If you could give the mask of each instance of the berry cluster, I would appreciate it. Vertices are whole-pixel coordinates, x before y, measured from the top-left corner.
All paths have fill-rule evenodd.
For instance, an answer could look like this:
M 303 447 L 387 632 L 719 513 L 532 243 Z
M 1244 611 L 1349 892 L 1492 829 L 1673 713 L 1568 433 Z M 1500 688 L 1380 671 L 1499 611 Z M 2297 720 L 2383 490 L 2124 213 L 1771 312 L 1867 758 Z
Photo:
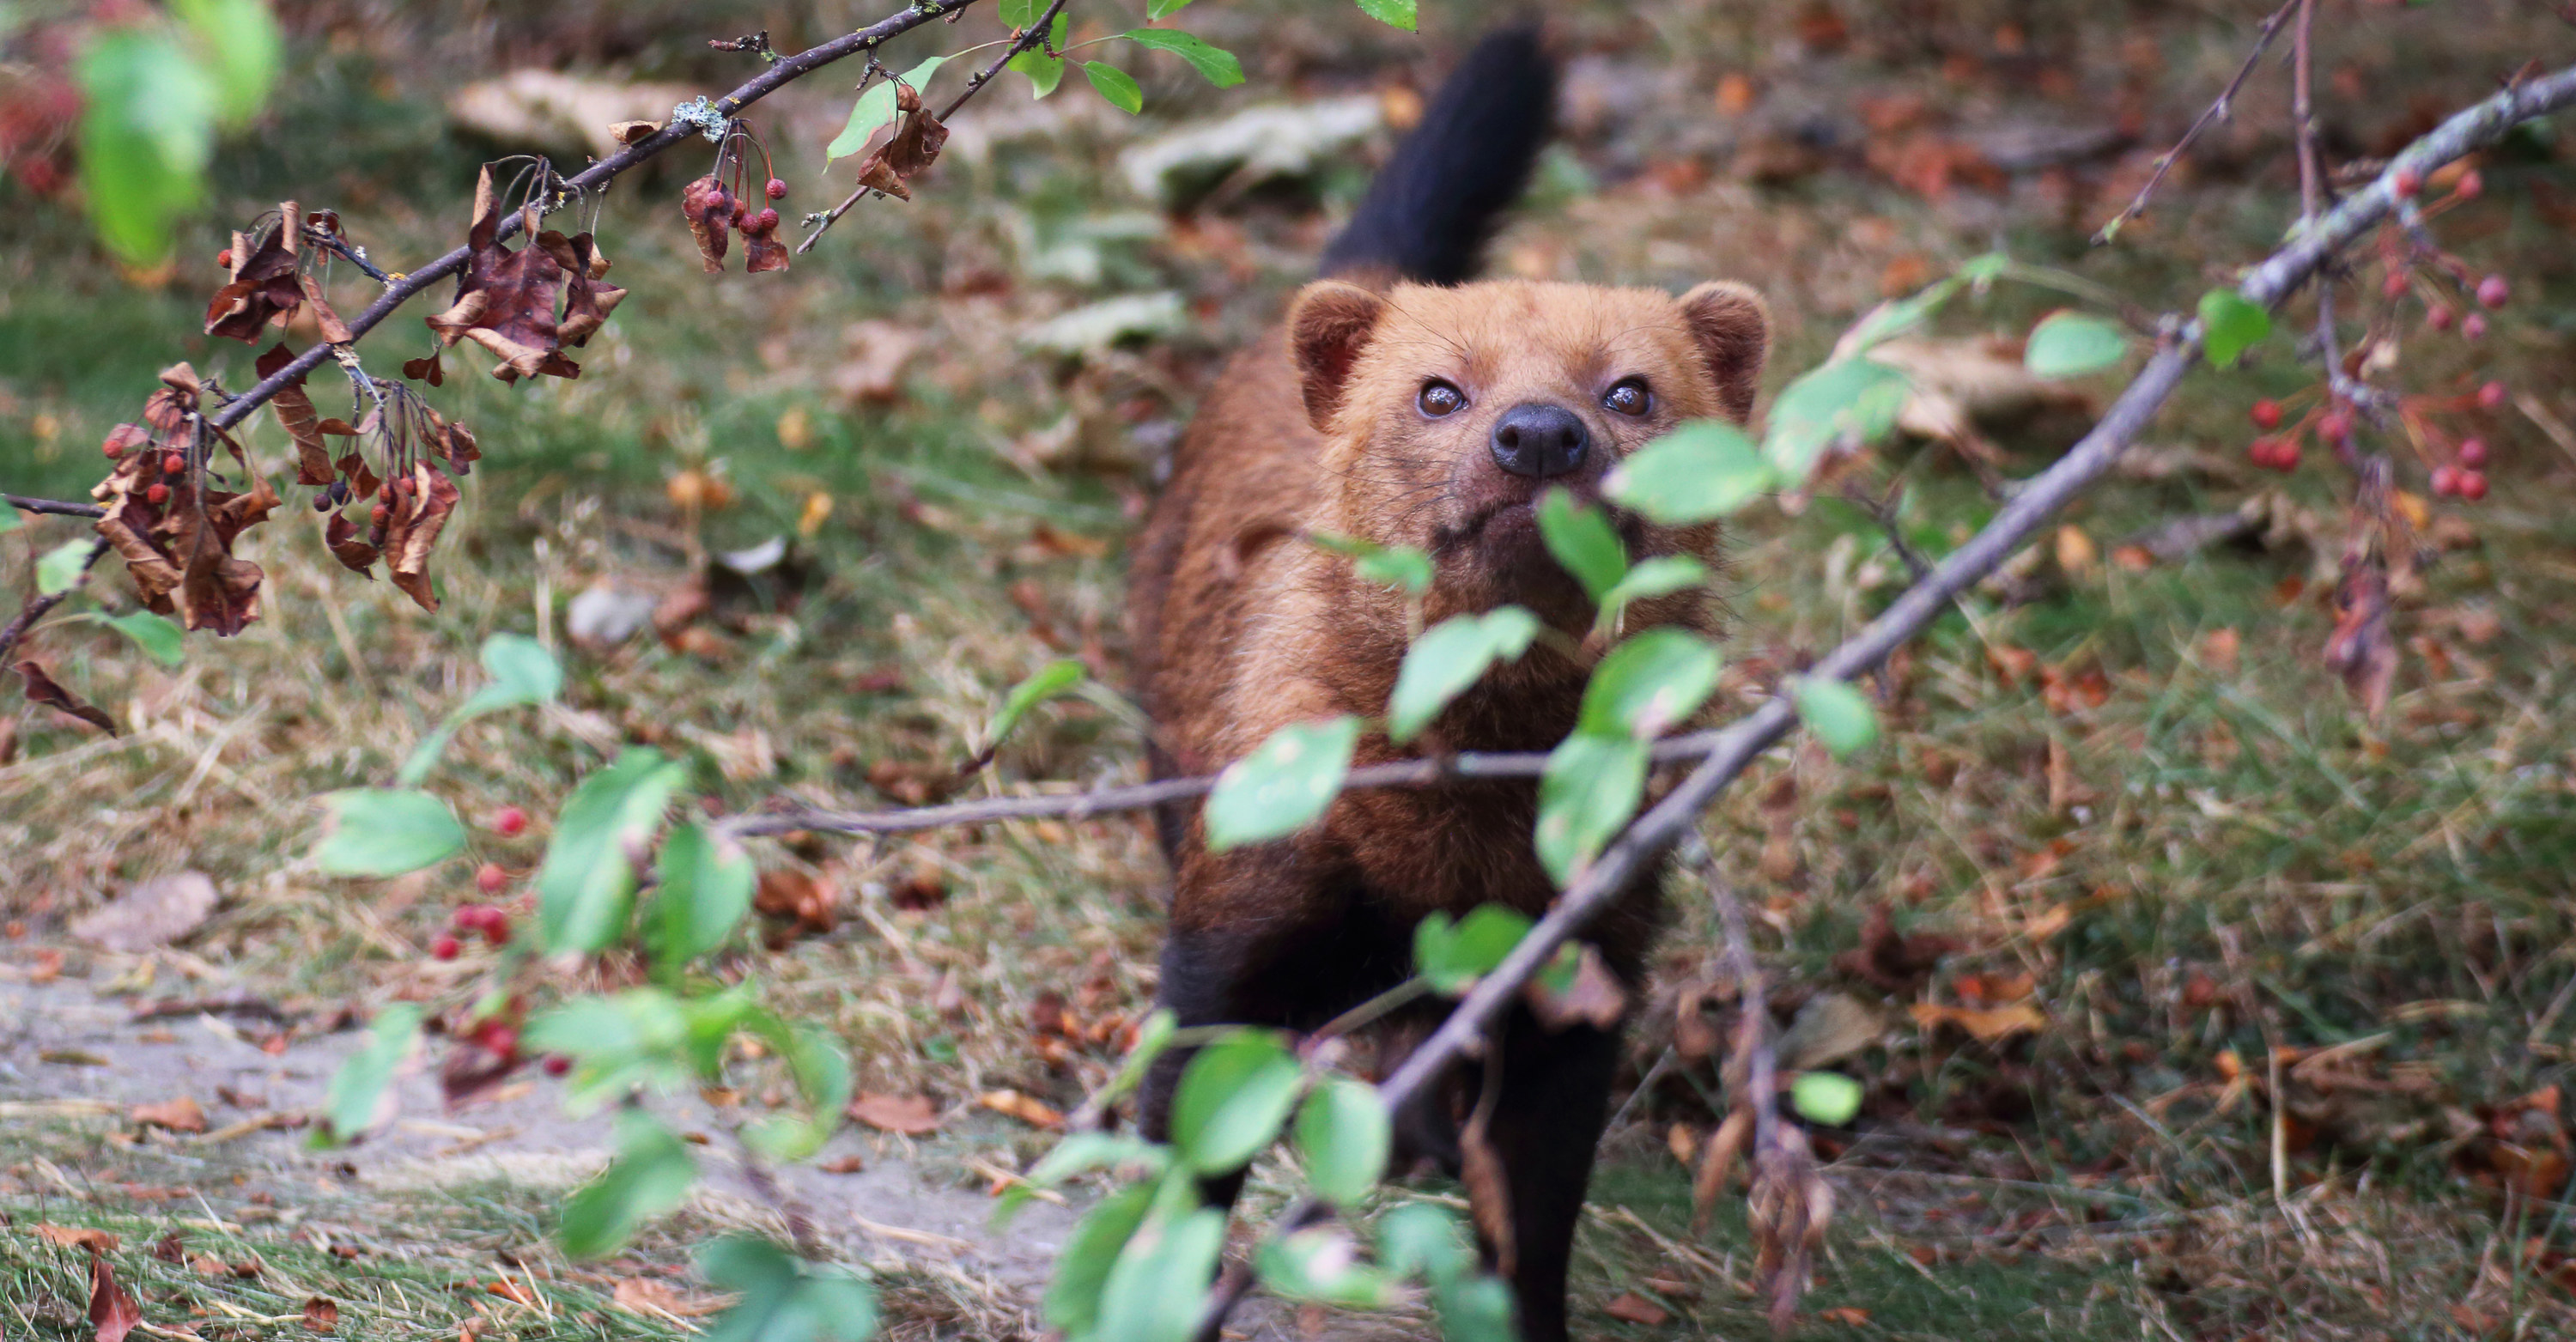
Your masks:
M 511 936 L 511 928 L 507 913 L 495 906 L 486 904 L 467 904 L 459 907 L 452 918 L 450 930 L 442 933 L 432 941 L 431 954 L 438 961 L 456 960 L 462 949 L 461 935 L 481 934 L 495 948 L 507 945 Z M 488 863 L 482 873 L 498 874 L 501 869 Z M 485 884 L 478 873 L 478 885 Z

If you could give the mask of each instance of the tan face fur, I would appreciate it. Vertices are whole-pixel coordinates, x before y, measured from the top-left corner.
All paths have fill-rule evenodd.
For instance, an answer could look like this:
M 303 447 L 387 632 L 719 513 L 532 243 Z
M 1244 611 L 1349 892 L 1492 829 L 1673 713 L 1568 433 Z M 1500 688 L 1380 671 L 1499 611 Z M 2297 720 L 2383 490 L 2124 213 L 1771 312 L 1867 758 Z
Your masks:
M 1328 280 L 1301 292 L 1288 321 L 1289 344 L 1309 418 L 1326 439 L 1323 484 L 1348 534 L 1431 552 L 1438 571 L 1427 616 L 1483 610 L 1505 601 L 1527 604 L 1559 627 L 1577 627 L 1589 616 L 1581 592 L 1545 550 L 1534 519 L 1539 497 L 1554 487 L 1598 505 L 1602 478 L 1614 464 L 1689 419 L 1745 419 L 1767 346 L 1767 315 L 1758 297 L 1736 284 L 1706 283 L 1677 299 L 1660 291 L 1499 280 L 1448 288 L 1401 284 L 1383 293 Z M 1497 425 L 1543 421 L 1560 427 L 1554 443 L 1570 442 L 1560 410 L 1580 422 L 1584 444 L 1579 462 L 1540 474 L 1506 469 L 1495 448 Z M 1713 558 L 1715 528 L 1659 528 L 1624 510 L 1611 510 L 1633 559 L 1680 552 Z

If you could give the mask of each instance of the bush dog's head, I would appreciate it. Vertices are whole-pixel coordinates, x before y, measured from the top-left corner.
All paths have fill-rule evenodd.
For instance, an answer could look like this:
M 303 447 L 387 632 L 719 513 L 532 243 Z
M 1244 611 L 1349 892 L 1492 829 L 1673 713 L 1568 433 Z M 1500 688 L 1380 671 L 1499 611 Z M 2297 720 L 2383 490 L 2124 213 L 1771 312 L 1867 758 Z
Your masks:
M 1747 417 L 1768 344 L 1767 311 L 1751 290 L 1731 283 L 1705 283 L 1677 299 L 1661 291 L 1505 280 L 1445 288 L 1402 284 L 1383 291 L 1325 280 L 1302 290 L 1289 317 L 1288 337 L 1308 416 L 1328 441 L 1323 467 L 1344 534 L 1429 551 L 1438 573 L 1426 612 L 1432 619 L 1509 602 L 1523 603 L 1560 628 L 1579 629 L 1591 615 L 1580 589 L 1547 553 L 1536 524 L 1536 505 L 1547 490 L 1563 488 L 1579 501 L 1601 504 L 1600 482 L 1612 465 L 1689 419 Z M 1662 528 L 1615 508 L 1611 513 L 1634 558 L 1681 552 L 1711 557 L 1715 527 Z

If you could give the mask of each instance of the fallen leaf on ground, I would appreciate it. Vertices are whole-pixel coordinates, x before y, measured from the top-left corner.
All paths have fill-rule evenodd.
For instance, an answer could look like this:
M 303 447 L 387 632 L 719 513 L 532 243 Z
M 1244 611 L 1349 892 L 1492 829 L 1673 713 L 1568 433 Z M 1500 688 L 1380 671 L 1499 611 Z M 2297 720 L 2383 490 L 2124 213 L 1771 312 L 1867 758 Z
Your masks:
M 160 1127 L 174 1132 L 201 1133 L 206 1130 L 206 1119 L 201 1107 L 193 1098 L 183 1096 L 173 1100 L 135 1105 L 131 1112 L 131 1120 L 139 1126 Z
M 516 1281 L 504 1279 L 491 1282 L 485 1287 L 485 1293 L 533 1308 L 539 1304 L 536 1294 L 528 1287 Z
M 1883 904 L 1873 907 L 1865 920 L 1859 948 L 1836 955 L 1835 968 L 1855 975 L 1890 993 L 1910 993 L 1925 981 L 1943 956 L 1963 949 L 1957 939 L 1933 934 L 1896 935 L 1889 908 Z
M 317 1333 L 330 1333 L 336 1330 L 339 1322 L 339 1310 L 336 1302 L 326 1297 L 314 1296 L 305 1301 L 302 1312 L 304 1327 L 309 1331 Z
M 977 1099 L 980 1106 L 1043 1129 L 1053 1130 L 1062 1127 L 1063 1118 L 1060 1112 L 1033 1097 L 1008 1089 L 985 1092 Z
M 1540 1023 L 1550 1031 L 1560 1031 L 1574 1024 L 1587 1024 L 1604 1031 L 1615 1027 L 1626 1012 L 1629 996 L 1594 945 L 1582 944 L 1574 975 L 1563 991 L 1550 990 L 1543 975 L 1526 984 L 1523 997 Z
M 850 1118 L 884 1131 L 913 1136 L 924 1135 L 936 1130 L 940 1123 L 937 1106 L 925 1096 L 896 1096 L 863 1092 L 849 1104 L 846 1112 Z
M 1605 1310 L 1612 1318 L 1628 1323 L 1649 1327 L 1661 1326 L 1671 1320 L 1669 1312 L 1643 1297 L 1631 1292 L 1624 1292 L 1607 1303 Z
M 703 1296 L 686 1294 L 666 1283 L 648 1278 L 630 1277 L 619 1280 L 614 1287 L 612 1301 L 618 1307 L 633 1313 L 670 1315 L 684 1318 L 701 1317 L 721 1311 L 730 1302 L 726 1296 Z
M 92 1289 L 87 1315 L 95 1330 L 95 1342 L 121 1342 L 134 1327 L 142 1322 L 142 1314 L 138 1303 L 118 1282 L 108 1261 L 94 1251 L 90 1262 Z
M 110 951 L 137 954 L 176 942 L 202 925 L 220 898 L 212 881 L 202 872 L 184 871 L 143 881 L 114 902 L 71 921 L 70 929 L 76 938 Z
M 1818 1311 L 1817 1318 L 1821 1321 L 1853 1327 L 1866 1325 L 1870 1316 L 1866 1309 L 1846 1306 Z
M 113 1253 L 119 1248 L 120 1238 L 111 1232 L 87 1227 L 72 1227 L 40 1222 L 33 1229 L 39 1237 L 64 1248 L 87 1248 L 94 1252 Z
M 2026 1032 L 2035 1032 L 2045 1026 L 2046 1018 L 2038 1008 L 2027 1004 L 2017 1004 L 1990 1009 L 1978 1009 L 1917 1002 L 1909 1008 L 1909 1014 L 1923 1030 L 1932 1031 L 1946 1025 L 1957 1026 L 1981 1042 L 1992 1043 Z

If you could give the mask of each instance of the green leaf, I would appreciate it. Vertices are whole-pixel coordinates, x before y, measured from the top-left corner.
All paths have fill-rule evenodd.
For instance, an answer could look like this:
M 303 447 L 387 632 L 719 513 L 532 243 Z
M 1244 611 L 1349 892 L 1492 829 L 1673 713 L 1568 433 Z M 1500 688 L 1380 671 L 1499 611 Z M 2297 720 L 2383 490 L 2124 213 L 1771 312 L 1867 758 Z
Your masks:
M 1505 906 L 1488 903 L 1471 910 L 1464 919 L 1453 922 L 1446 913 L 1435 911 L 1417 925 L 1414 950 L 1417 970 L 1435 990 L 1450 996 L 1462 995 L 1482 976 L 1495 970 L 1527 934 L 1533 924 L 1529 917 Z
M 1030 79 L 1034 98 L 1042 99 L 1052 94 L 1060 84 L 1067 62 L 1061 55 L 1049 55 L 1046 49 L 1034 48 L 1015 55 L 1009 62 L 1009 68 Z M 1051 26 L 1048 46 L 1059 53 L 1064 49 L 1069 31 L 1069 14 L 1059 11 Z
M 1903 372 L 1865 357 L 1848 357 L 1814 369 L 1789 384 L 1773 407 L 1763 451 L 1780 484 L 1802 485 L 1830 449 L 1865 446 L 1886 434 L 1894 426 L 1911 384 Z
M 1391 1150 L 1391 1123 L 1374 1087 L 1349 1077 L 1332 1076 L 1319 1083 L 1309 1095 L 1299 1115 L 1293 1135 L 1311 1187 L 1323 1200 L 1347 1208 L 1365 1199 L 1383 1178 Z
M 1068 692 L 1082 683 L 1087 675 L 1084 664 L 1077 659 L 1067 658 L 1054 661 L 1014 686 L 986 732 L 987 747 L 999 745 L 1027 712 L 1039 704 Z
M 54 596 L 66 592 L 79 583 L 86 567 L 94 542 L 86 538 L 66 542 L 48 551 L 37 560 L 35 570 L 39 595 Z
M 1342 787 L 1359 733 L 1360 721 L 1347 715 L 1327 720 L 1293 724 L 1279 729 L 1254 752 L 1223 770 L 1204 810 L 1208 847 L 1212 852 L 1286 836 L 1313 822 L 1326 811 Z
M 717 1289 L 740 1297 L 713 1323 L 705 1342 L 860 1342 L 874 1334 L 877 1322 L 876 1297 L 868 1285 L 841 1269 L 803 1263 L 761 1237 L 737 1234 L 721 1238 L 698 1253 L 698 1272 Z
M 999 0 L 997 7 L 997 16 L 1000 22 L 1015 32 L 1024 31 L 1034 23 L 1042 8 L 1038 0 Z
M 210 56 L 219 94 L 218 113 L 225 125 L 240 126 L 264 106 L 281 63 L 284 40 L 265 0 L 173 0 L 172 7 Z
M 417 746 L 397 775 L 397 782 L 414 786 L 425 778 L 459 728 L 470 719 L 503 709 L 552 701 L 560 695 L 564 675 L 558 661 L 539 641 L 523 635 L 503 633 L 487 637 L 479 657 L 490 679 L 447 716 L 436 729 Z
M 564 1203 L 556 1237 L 566 1254 L 575 1259 L 599 1258 L 620 1248 L 645 1221 L 680 1207 L 697 1177 L 697 1165 L 687 1145 L 642 1109 L 630 1108 L 619 1113 L 615 1134 L 617 1154 L 605 1171 L 572 1193 Z
M 1923 324 L 1974 277 L 1970 272 L 1970 266 L 1999 265 L 2004 259 L 1997 253 L 1971 261 L 1957 272 L 1901 300 L 1885 301 L 1869 312 L 1836 343 L 1839 354 L 1863 353 L 1872 347 Z
M 20 529 L 23 523 L 16 506 L 0 502 L 0 534 L 5 534 Z
M 1496 1276 L 1480 1274 L 1469 1276 L 1463 1275 L 1441 1285 L 1434 1294 L 1445 1342 L 1517 1342 L 1518 1334 L 1513 1324 L 1513 1299 L 1509 1288 Z
M 742 1024 L 769 1042 L 788 1063 L 807 1112 L 803 1117 L 773 1113 L 745 1123 L 740 1136 L 755 1151 L 774 1160 L 793 1161 L 811 1155 L 838 1129 L 852 1092 L 852 1073 L 837 1036 L 816 1027 L 792 1027 L 765 1011 L 750 1009 L 743 1013 Z M 723 1048 L 732 1031 L 722 1030 L 701 1061 L 701 1071 L 711 1077 L 721 1072 Z
M 1633 637 L 1612 650 L 1594 670 L 1583 697 L 1577 730 L 1582 733 L 1651 740 L 1696 712 L 1716 686 L 1721 665 L 1717 650 L 1705 639 L 1676 628 L 1654 628 Z
M 1121 69 L 1105 62 L 1088 61 L 1081 64 L 1089 82 L 1106 101 L 1132 115 L 1141 112 L 1143 103 L 1141 88 L 1134 78 Z
M 326 794 L 318 799 L 331 812 L 330 829 L 313 855 L 317 866 L 328 875 L 391 877 L 428 867 L 463 849 L 467 835 L 444 802 L 424 792 L 406 789 L 349 789 Z
M 1148 8 L 1149 18 L 1158 21 L 1178 12 L 1191 4 L 1194 0 L 1150 0 Z
M 1199 1173 L 1220 1174 L 1242 1167 L 1273 1140 L 1292 1109 L 1304 1076 L 1296 1060 L 1272 1032 L 1245 1028 L 1204 1047 L 1189 1061 L 1175 1090 L 1170 1115 L 1171 1142 L 1185 1164 Z
M 1417 26 L 1417 0 L 1356 0 L 1360 10 L 1369 17 L 1407 32 L 1415 31 Z
M 1596 604 L 1627 575 L 1628 562 L 1624 546 L 1604 511 L 1575 502 L 1567 491 L 1552 488 L 1541 500 L 1537 518 L 1544 542 L 1559 564 L 1576 577 Z
M 1541 780 L 1536 845 L 1542 863 L 1560 886 L 1570 885 L 1635 813 L 1642 796 L 1648 761 L 1647 745 L 1634 739 L 1577 732 L 1552 751 Z
M 170 253 L 174 220 L 200 204 L 213 147 L 213 126 L 225 96 L 216 79 L 164 32 L 141 27 L 110 29 L 93 38 L 75 64 L 75 76 L 84 97 L 79 136 L 80 173 L 86 205 L 101 240 L 122 259 L 134 265 L 154 265 Z
M 315 1130 L 311 1144 L 318 1149 L 328 1149 L 355 1139 L 374 1125 L 383 1107 L 383 1099 L 397 1069 L 417 1043 L 426 1009 L 415 1003 L 396 1003 L 383 1009 L 371 1024 L 368 1041 L 347 1059 L 327 1087 L 322 1125 Z
M 1187 1342 L 1196 1335 L 1215 1275 L 1224 1236 L 1226 1213 L 1214 1208 L 1202 1208 L 1174 1218 L 1158 1218 L 1128 1240 L 1101 1291 L 1097 1338 L 1102 1342 Z
M 1384 1270 L 1363 1262 L 1349 1230 L 1339 1226 L 1318 1224 L 1264 1241 L 1256 1254 L 1256 1270 L 1263 1285 L 1280 1296 L 1294 1300 L 1315 1301 L 1344 1308 L 1382 1309 L 1396 1302 L 1396 1280 Z
M 862 152 L 876 132 L 893 123 L 899 114 L 896 79 L 880 79 L 861 93 L 854 103 L 845 128 L 827 146 L 827 161 Z M 940 55 L 927 58 L 896 78 L 918 91 L 923 88 L 950 57 Z
M 1410 547 L 1388 547 L 1368 540 L 1325 532 L 1308 533 L 1307 539 L 1319 548 L 1354 559 L 1354 572 L 1365 580 L 1401 589 L 1409 594 L 1418 595 L 1427 590 L 1433 579 L 1433 565 L 1427 553 Z
M 1792 1105 L 1799 1114 L 1816 1123 L 1838 1127 L 1849 1123 L 1858 1113 L 1863 1097 L 1863 1088 L 1858 1081 L 1841 1073 L 1825 1071 L 1810 1071 L 1797 1074 L 1791 1082 L 1790 1095 Z
M 1437 1205 L 1411 1201 L 1388 1212 L 1379 1223 L 1380 1260 L 1398 1277 L 1421 1276 L 1436 1282 L 1451 1280 L 1471 1269 L 1472 1261 L 1457 1217 Z
M 1076 1175 L 1097 1170 L 1134 1166 L 1144 1168 L 1159 1176 L 1170 1164 L 1169 1149 L 1133 1135 L 1096 1132 L 1077 1132 L 1066 1137 L 1025 1175 L 1029 1183 L 1048 1188 Z
M 1799 680 L 1795 689 L 1795 708 L 1804 722 L 1837 758 L 1847 756 L 1871 744 L 1878 732 L 1875 709 L 1861 692 L 1845 682 L 1825 677 L 1812 677 Z
M 1190 34 L 1163 29 L 1139 28 L 1123 33 L 1124 37 L 1143 46 L 1179 55 L 1215 87 L 1228 87 L 1244 83 L 1244 74 L 1239 61 L 1233 54 Z
M 1496 660 L 1518 660 L 1539 629 L 1536 617 L 1518 606 L 1503 606 L 1481 616 L 1460 614 L 1427 629 L 1407 652 L 1389 701 L 1389 738 L 1400 744 L 1413 738 L 1457 696 L 1479 680 Z
M 151 658 L 167 667 L 176 667 L 184 663 L 183 631 L 175 622 L 151 612 L 139 610 L 105 621 L 108 625 L 126 636 Z
M 1674 555 L 1652 557 L 1637 564 L 1600 599 L 1598 623 L 1605 630 L 1613 627 L 1619 615 L 1628 604 L 1704 585 L 1711 578 L 1704 564 L 1690 557 Z
M 2118 326 L 2097 316 L 2062 310 L 2045 318 L 2031 333 L 2025 347 L 2025 368 L 2036 377 L 2059 379 L 2080 376 L 2115 366 L 2127 353 L 2128 338 Z
M 720 948 L 749 911 L 757 879 L 754 863 L 736 843 L 712 837 L 698 825 L 678 826 L 665 842 L 657 865 L 660 878 L 645 926 L 646 944 L 657 967 L 674 972 L 687 962 Z
M 712 1035 L 719 1046 L 732 1029 L 724 1009 L 745 1002 L 738 992 L 705 999 L 688 1009 L 666 991 L 642 987 L 607 996 L 575 996 L 531 1019 L 521 1033 L 523 1050 L 534 1053 L 561 1053 L 575 1063 L 564 1084 L 564 1106 L 577 1115 L 592 1112 L 605 1103 L 621 1100 L 640 1087 L 672 1089 L 686 1085 L 698 1072 L 691 1045 Z
M 611 765 L 585 779 L 565 804 L 537 878 L 540 900 L 539 923 L 543 941 L 549 952 L 596 952 L 615 942 L 625 930 L 636 877 L 629 850 L 646 844 L 674 793 L 687 777 L 687 767 L 649 748 L 629 748 Z
M 1664 525 L 1686 525 L 1730 515 L 1775 485 L 1770 468 L 1750 439 L 1734 426 L 1711 419 L 1686 423 L 1613 467 L 1604 478 L 1603 489 L 1608 498 Z
M 1143 1222 L 1153 1203 L 1154 1186 L 1140 1183 L 1120 1190 L 1102 1199 L 1079 1219 L 1056 1260 L 1056 1271 L 1042 1302 L 1045 1318 L 1071 1338 L 1091 1337 L 1098 1322 L 1103 1290 L 1121 1254 Z
M 1167 1008 L 1155 1008 L 1138 1027 L 1138 1040 L 1116 1073 L 1097 1096 L 1104 1104 L 1124 1094 L 1140 1083 L 1153 1062 L 1170 1043 L 1177 1028 L 1176 1016 Z
M 2263 308 L 2247 300 L 2233 290 L 2213 289 L 2202 296 L 2197 306 L 2205 353 L 2211 366 L 2225 368 L 2250 348 L 2269 336 L 2272 324 L 2270 316 Z

